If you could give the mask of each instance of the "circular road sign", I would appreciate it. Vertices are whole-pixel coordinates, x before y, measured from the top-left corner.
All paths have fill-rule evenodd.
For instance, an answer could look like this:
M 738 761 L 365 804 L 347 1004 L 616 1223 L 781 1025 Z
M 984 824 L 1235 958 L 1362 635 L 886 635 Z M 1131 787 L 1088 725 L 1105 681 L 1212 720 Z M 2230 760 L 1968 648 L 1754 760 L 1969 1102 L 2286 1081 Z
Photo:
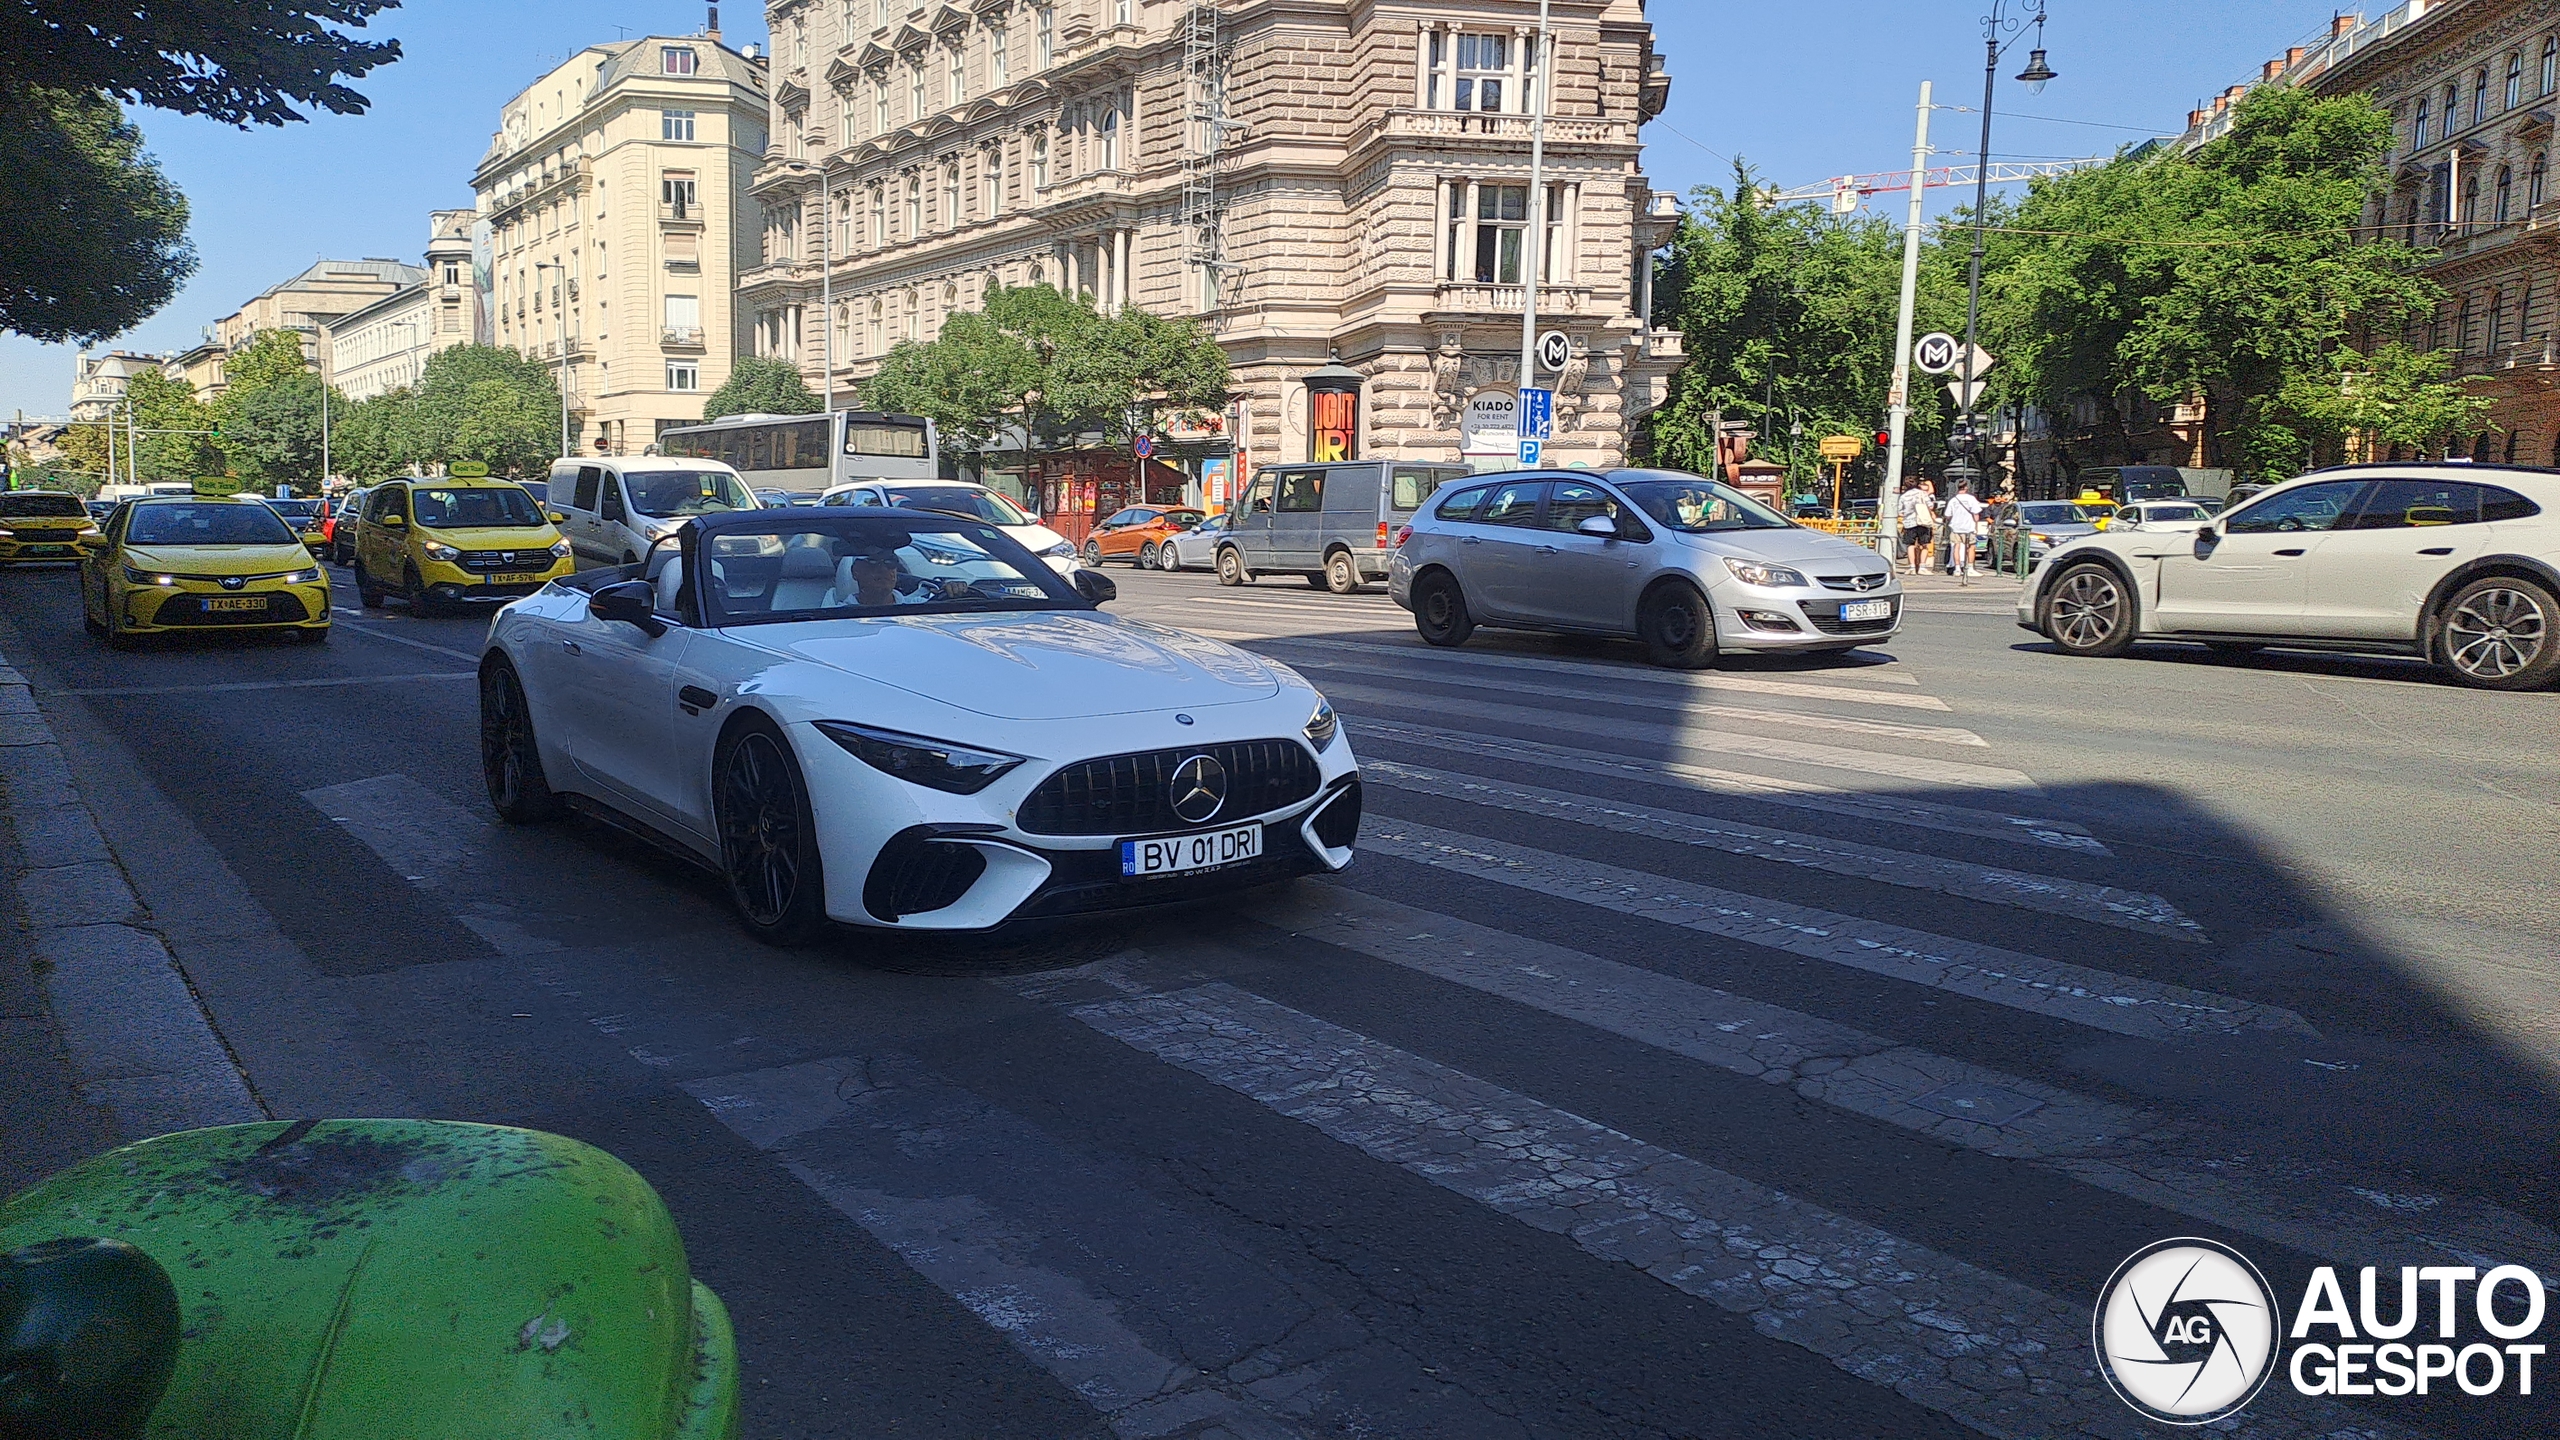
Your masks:
M 1571 360 L 1571 344 L 1568 336 L 1562 331 L 1550 330 L 1538 335 L 1534 346 L 1537 364 L 1544 370 L 1553 373 L 1560 373 Z
M 1922 371 L 1932 374 L 1945 374 L 1953 370 L 1959 361 L 1961 353 L 1959 342 L 1952 336 L 1942 332 L 1934 332 L 1923 337 L 1914 344 L 1913 361 Z
M 1153 437 L 1143 434 L 1134 438 L 1133 451 L 1136 458 L 1143 460 L 1153 457 L 1155 446 Z

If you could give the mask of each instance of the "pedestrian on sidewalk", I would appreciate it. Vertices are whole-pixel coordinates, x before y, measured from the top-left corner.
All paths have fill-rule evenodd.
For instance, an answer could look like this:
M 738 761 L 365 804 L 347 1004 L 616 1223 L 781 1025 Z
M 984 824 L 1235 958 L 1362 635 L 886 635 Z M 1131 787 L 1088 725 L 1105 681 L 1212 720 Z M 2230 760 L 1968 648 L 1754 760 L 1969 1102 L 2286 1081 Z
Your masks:
M 1950 541 L 1950 571 L 1959 578 L 1960 585 L 1969 587 L 1978 573 L 1974 565 L 1976 543 L 1982 527 L 1983 503 L 1972 494 L 1969 480 L 1958 480 L 1955 494 L 1948 499 L 1946 520 Z
M 1928 559 L 1937 521 L 1936 506 L 1927 485 L 1915 485 L 1901 492 L 1899 511 L 1902 543 L 1909 563 L 1909 573 L 1917 576 Z

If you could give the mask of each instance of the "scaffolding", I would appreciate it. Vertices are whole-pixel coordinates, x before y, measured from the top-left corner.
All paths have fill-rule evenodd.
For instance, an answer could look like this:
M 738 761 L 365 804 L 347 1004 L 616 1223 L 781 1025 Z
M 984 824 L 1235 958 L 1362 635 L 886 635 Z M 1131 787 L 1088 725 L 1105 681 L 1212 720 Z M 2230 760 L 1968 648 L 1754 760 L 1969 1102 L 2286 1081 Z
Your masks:
M 1186 259 L 1200 277 L 1199 310 L 1212 316 L 1236 298 L 1237 270 L 1225 257 L 1223 242 L 1223 206 L 1217 183 L 1222 150 L 1230 126 L 1225 107 L 1229 52 L 1221 32 L 1218 0 L 1191 0 L 1185 27 L 1185 73 L 1189 92 L 1189 124 L 1182 174 L 1182 222 L 1187 237 Z

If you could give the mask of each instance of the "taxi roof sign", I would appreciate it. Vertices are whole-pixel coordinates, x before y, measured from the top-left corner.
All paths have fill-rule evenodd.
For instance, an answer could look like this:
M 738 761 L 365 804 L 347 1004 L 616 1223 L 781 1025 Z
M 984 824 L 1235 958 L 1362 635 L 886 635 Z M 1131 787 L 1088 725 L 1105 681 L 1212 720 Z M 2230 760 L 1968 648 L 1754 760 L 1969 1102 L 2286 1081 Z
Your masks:
M 448 465 L 448 474 L 451 478 L 464 479 L 475 479 L 486 478 L 490 472 L 489 466 L 484 462 L 457 462 Z
M 238 477 L 226 476 L 197 477 L 192 481 L 191 488 L 194 495 L 204 497 L 234 497 L 243 489 L 243 482 Z

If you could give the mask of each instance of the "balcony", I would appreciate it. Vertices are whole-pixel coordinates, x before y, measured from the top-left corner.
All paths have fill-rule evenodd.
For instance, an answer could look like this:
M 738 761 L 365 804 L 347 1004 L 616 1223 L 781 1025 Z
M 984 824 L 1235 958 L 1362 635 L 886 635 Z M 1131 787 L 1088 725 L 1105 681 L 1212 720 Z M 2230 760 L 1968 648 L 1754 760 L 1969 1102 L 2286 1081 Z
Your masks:
M 661 342 L 663 347 L 701 349 L 705 345 L 704 330 L 698 326 L 663 326 L 661 332 Z
M 1375 140 L 1435 140 L 1490 139 L 1527 144 L 1532 140 L 1532 116 L 1398 108 L 1390 110 L 1360 144 Z M 1635 145 L 1635 123 L 1629 119 L 1548 116 L 1544 135 L 1548 145 Z
M 1652 329 L 1645 332 L 1642 338 L 1644 358 L 1655 361 L 1676 362 L 1686 358 L 1682 332 L 1675 329 Z
M 1430 313 L 1457 315 L 1518 317 L 1523 311 L 1527 293 L 1526 285 L 1471 282 L 1443 282 L 1436 287 Z M 1573 315 L 1584 313 L 1590 306 L 1594 292 L 1589 286 L 1549 285 L 1539 287 L 1540 314 Z

